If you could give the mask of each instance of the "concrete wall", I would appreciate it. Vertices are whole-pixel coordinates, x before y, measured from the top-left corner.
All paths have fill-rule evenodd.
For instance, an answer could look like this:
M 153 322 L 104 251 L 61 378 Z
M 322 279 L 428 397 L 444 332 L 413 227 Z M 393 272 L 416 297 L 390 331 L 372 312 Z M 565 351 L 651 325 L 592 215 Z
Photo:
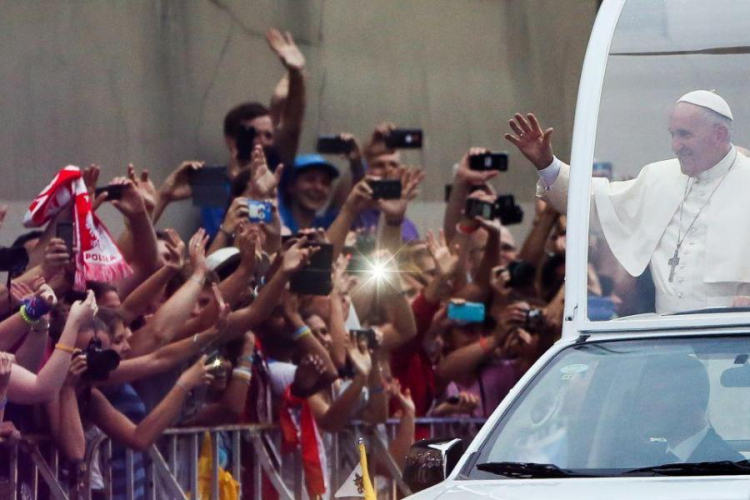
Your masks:
M 121 174 L 129 161 L 149 169 L 159 183 L 183 159 L 202 159 L 219 163 L 226 158 L 220 126 L 228 108 L 245 99 L 266 101 L 284 70 L 266 44 L 264 33 L 272 25 L 292 32 L 307 57 L 310 77 L 307 116 L 301 151 L 311 151 L 317 133 L 352 131 L 364 140 L 378 121 L 389 120 L 401 125 L 425 128 L 427 145 L 422 153 L 408 153 L 406 161 L 424 166 L 429 172 L 419 200 L 410 211 L 422 228 L 438 226 L 441 217 L 434 204 L 443 198 L 443 185 L 450 180 L 450 168 L 471 144 L 506 150 L 502 135 L 514 110 L 536 110 L 545 123 L 556 126 L 556 152 L 567 158 L 581 64 L 596 9 L 595 0 L 222 0 L 36 1 L 2 0 L 0 23 L 0 147 L 2 162 L 1 200 L 12 207 L 0 240 L 5 243 L 19 231 L 23 209 L 63 164 L 102 164 L 106 178 Z M 510 170 L 498 183 L 499 191 L 514 192 L 525 204 L 531 201 L 535 174 L 512 150 Z M 187 233 L 195 222 L 195 211 L 186 203 L 169 209 L 164 221 Z M 119 222 L 110 206 L 102 210 L 116 231 Z

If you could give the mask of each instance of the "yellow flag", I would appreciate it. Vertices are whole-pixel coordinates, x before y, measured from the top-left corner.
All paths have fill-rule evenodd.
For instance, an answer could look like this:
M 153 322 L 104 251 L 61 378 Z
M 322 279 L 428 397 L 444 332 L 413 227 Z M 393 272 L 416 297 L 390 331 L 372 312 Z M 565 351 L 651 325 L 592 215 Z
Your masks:
M 376 498 L 372 484 L 370 480 L 369 475 L 367 464 L 367 460 L 365 448 L 364 443 L 362 439 L 359 440 L 360 462 L 363 477 L 364 495 L 364 500 L 376 500 Z

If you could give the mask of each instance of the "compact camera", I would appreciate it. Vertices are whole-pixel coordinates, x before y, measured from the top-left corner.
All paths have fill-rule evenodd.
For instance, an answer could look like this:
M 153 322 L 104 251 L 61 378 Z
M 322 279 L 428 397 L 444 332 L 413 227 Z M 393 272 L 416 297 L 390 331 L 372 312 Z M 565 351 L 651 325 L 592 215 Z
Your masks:
M 252 222 L 261 222 L 268 223 L 272 222 L 272 206 L 270 202 L 263 201 L 249 200 L 248 203 L 249 220 Z

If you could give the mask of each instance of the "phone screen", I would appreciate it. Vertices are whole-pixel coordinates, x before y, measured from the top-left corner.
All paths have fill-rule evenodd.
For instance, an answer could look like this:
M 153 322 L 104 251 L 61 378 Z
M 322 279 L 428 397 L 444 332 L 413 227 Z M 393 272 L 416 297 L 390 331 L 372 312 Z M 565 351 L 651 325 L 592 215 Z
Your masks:
M 72 222 L 59 222 L 56 227 L 56 236 L 64 241 L 68 250 L 72 255 L 74 246 L 73 244 L 74 240 L 74 226 Z

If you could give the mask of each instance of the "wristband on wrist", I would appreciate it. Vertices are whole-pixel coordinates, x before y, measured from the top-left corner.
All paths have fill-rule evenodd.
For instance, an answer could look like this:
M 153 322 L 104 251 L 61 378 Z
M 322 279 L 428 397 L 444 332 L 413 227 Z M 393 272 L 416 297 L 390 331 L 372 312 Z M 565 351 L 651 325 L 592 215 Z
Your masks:
M 57 343 L 55 346 L 55 350 L 60 350 L 68 353 L 73 354 L 75 351 L 74 347 L 69 346 L 61 343 Z
M 480 337 L 479 342 L 480 347 L 482 348 L 483 352 L 489 354 L 493 349 L 493 348 L 490 344 L 489 346 L 489 342 L 488 338 L 483 336 L 484 337 Z
M 51 306 L 44 300 L 40 297 L 34 296 L 23 301 L 22 309 L 24 309 L 27 316 L 33 321 L 39 320 L 51 310 Z
M 193 344 L 198 343 L 198 339 L 200 334 L 198 333 L 197 333 L 193 335 Z
M 33 319 L 28 313 L 26 310 L 26 305 L 22 305 L 20 309 L 19 310 L 19 314 L 24 321 L 29 325 L 33 325 L 32 326 L 36 324 L 38 320 Z
M 237 378 L 249 382 L 252 378 L 252 372 L 246 368 L 238 367 L 233 369 L 232 374 L 233 378 Z
M 175 387 L 176 387 L 180 388 L 185 394 L 189 394 L 190 392 L 190 390 L 186 387 L 184 383 L 179 380 L 177 382 L 176 380 Z
M 205 278 L 201 279 L 198 278 L 192 275 L 191 275 L 189 279 L 200 285 L 202 287 L 205 283 Z
M 299 340 L 304 336 L 312 334 L 311 330 L 310 329 L 307 325 L 302 325 L 304 326 L 299 327 L 292 336 L 292 339 L 295 341 Z
M 255 359 L 255 354 L 253 353 L 254 354 L 245 355 L 241 356 L 239 360 L 241 362 L 243 361 L 251 365 L 254 365 Z
M 456 228 L 457 231 L 462 234 L 466 235 L 470 235 L 477 231 L 479 227 L 479 226 L 472 227 L 459 223 L 457 223 Z

